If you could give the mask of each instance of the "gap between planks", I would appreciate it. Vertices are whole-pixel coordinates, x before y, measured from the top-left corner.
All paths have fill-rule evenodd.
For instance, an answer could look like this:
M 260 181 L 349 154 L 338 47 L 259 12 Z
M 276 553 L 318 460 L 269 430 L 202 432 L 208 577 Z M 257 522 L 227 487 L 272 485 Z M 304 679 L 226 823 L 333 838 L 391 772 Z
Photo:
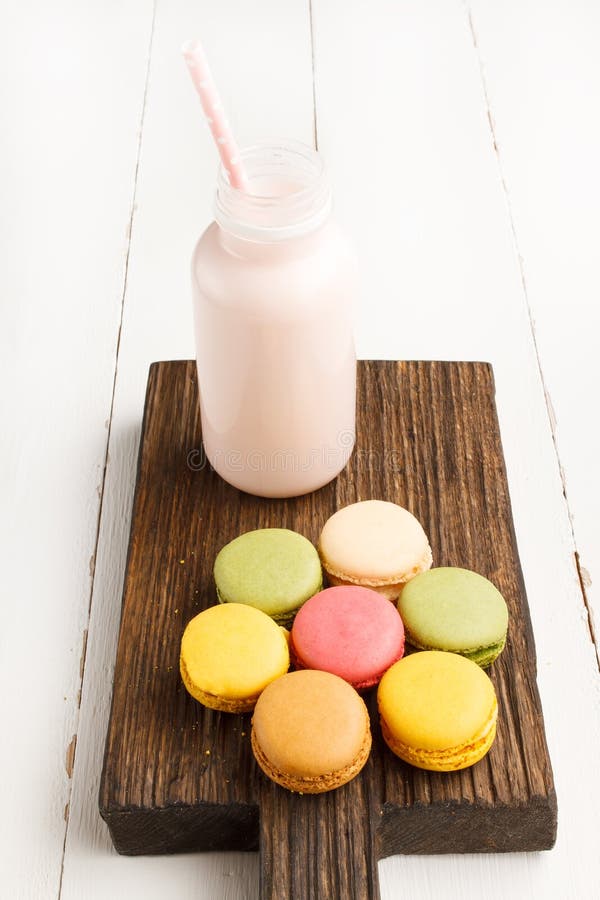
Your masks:
M 573 560 L 586 614 L 587 623 L 590 639 L 594 647 L 598 667 L 600 671 L 600 648 L 596 639 L 593 617 L 586 590 L 585 576 L 578 551 L 573 517 L 569 502 L 565 472 L 561 463 L 556 428 L 556 419 L 550 394 L 546 384 L 537 339 L 535 324 L 527 290 L 523 256 L 520 251 L 512 205 L 506 177 L 503 168 L 489 92 L 472 13 L 469 3 L 464 0 L 464 6 L 467 16 L 469 28 L 479 70 L 486 112 L 501 184 L 506 203 L 509 222 L 519 270 L 524 300 L 527 312 L 537 367 L 544 395 L 546 408 L 568 519 L 573 548 Z
M 318 137 L 317 114 L 316 91 L 316 78 L 315 55 L 315 34 L 313 12 L 313 0 L 308 0 L 310 38 L 311 48 L 312 91 L 313 111 L 313 139 L 315 150 L 318 151 Z
M 152 0 L 152 10 L 141 111 L 139 119 L 138 137 L 130 212 L 127 231 L 120 312 L 115 353 L 113 380 L 108 418 L 104 459 L 101 482 L 98 492 L 99 498 L 94 549 L 90 562 L 90 573 L 91 579 L 87 615 L 87 626 L 84 632 L 82 653 L 80 663 L 79 699 L 76 723 L 76 730 L 67 749 L 66 758 L 66 765 L 69 782 L 67 801 L 64 812 L 65 826 L 57 900 L 61 900 L 65 857 L 70 818 L 70 808 L 78 731 L 83 682 L 87 652 L 87 637 L 93 599 L 96 563 L 107 471 L 118 370 L 118 366 L 127 286 L 133 224 L 135 215 L 137 190 L 144 122 L 146 110 L 156 14 L 156 0 Z

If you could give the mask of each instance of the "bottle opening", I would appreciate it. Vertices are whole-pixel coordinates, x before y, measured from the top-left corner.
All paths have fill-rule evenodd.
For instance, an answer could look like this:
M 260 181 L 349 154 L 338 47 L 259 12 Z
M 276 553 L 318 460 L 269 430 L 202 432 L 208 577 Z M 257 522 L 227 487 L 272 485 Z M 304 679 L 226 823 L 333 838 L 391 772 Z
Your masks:
M 300 181 L 291 179 L 283 174 L 279 175 L 267 174 L 261 174 L 250 177 L 249 186 L 250 190 L 246 192 L 252 197 L 258 199 L 278 199 L 288 197 L 305 189 L 306 186 Z
M 323 161 L 315 150 L 299 142 L 282 142 L 256 145 L 241 151 L 248 178 L 248 189 L 243 192 L 230 184 L 227 173 L 223 166 L 219 168 L 216 198 L 216 220 L 224 230 L 244 239 L 263 242 L 279 241 L 309 233 L 322 225 L 329 215 L 331 208 L 331 189 Z

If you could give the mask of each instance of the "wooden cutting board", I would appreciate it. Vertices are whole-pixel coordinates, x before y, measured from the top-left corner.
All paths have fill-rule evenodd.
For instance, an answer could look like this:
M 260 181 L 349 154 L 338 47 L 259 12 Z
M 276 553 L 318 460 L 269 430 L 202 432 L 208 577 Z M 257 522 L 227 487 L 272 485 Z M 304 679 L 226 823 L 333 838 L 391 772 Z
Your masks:
M 359 362 L 357 447 L 347 468 L 333 483 L 310 495 L 288 500 L 265 500 L 246 495 L 229 486 L 207 466 L 202 450 L 195 365 L 192 361 L 154 363 L 150 369 L 143 426 L 111 710 L 100 793 L 100 809 L 119 853 L 151 854 L 198 850 L 261 849 L 261 899 L 365 900 L 378 897 L 377 859 L 393 854 L 540 850 L 552 847 L 556 833 L 556 800 L 537 686 L 534 642 L 516 543 L 494 399 L 493 373 L 489 364 L 458 362 Z M 374 691 L 368 697 L 374 738 L 372 754 L 362 773 L 348 785 L 322 796 L 294 795 L 269 782 L 255 766 L 250 745 L 250 716 L 229 715 L 205 709 L 186 694 L 178 670 L 180 639 L 187 620 L 217 600 L 211 571 L 217 551 L 237 534 L 260 527 L 285 527 L 299 531 L 315 542 L 326 519 L 338 508 L 368 498 L 390 499 L 417 515 L 430 538 L 435 565 L 455 565 L 473 569 L 494 581 L 506 598 L 510 612 L 508 647 L 490 671 L 499 699 L 498 734 L 489 755 L 470 769 L 455 773 L 426 773 L 401 762 L 383 744 L 376 715 Z

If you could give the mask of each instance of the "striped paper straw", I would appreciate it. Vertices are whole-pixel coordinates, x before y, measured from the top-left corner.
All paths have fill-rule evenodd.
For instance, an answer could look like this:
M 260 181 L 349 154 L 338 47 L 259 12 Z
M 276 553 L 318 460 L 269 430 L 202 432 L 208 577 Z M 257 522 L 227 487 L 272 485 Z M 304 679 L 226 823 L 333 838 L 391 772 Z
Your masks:
M 239 149 L 231 131 L 226 117 L 201 44 L 198 40 L 187 41 L 183 46 L 182 52 L 195 87 L 199 95 L 205 116 L 231 185 L 241 190 L 247 190 L 248 180 L 241 158 Z

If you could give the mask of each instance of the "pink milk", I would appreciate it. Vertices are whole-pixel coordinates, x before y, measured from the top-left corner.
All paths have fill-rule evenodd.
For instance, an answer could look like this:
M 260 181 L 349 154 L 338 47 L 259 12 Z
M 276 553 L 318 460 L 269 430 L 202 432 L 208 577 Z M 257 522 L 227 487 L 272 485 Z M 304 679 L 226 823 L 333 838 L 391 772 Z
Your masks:
M 299 143 L 255 146 L 242 154 L 250 185 L 246 194 L 230 186 L 224 171 L 220 170 L 216 201 L 216 219 L 201 236 L 194 253 L 192 271 L 198 375 L 204 448 L 209 462 L 227 482 L 249 493 L 267 497 L 296 496 L 317 489 L 332 480 L 346 464 L 354 446 L 356 365 L 351 316 L 356 281 L 353 258 L 339 229 L 331 219 L 331 191 L 319 154 Z

